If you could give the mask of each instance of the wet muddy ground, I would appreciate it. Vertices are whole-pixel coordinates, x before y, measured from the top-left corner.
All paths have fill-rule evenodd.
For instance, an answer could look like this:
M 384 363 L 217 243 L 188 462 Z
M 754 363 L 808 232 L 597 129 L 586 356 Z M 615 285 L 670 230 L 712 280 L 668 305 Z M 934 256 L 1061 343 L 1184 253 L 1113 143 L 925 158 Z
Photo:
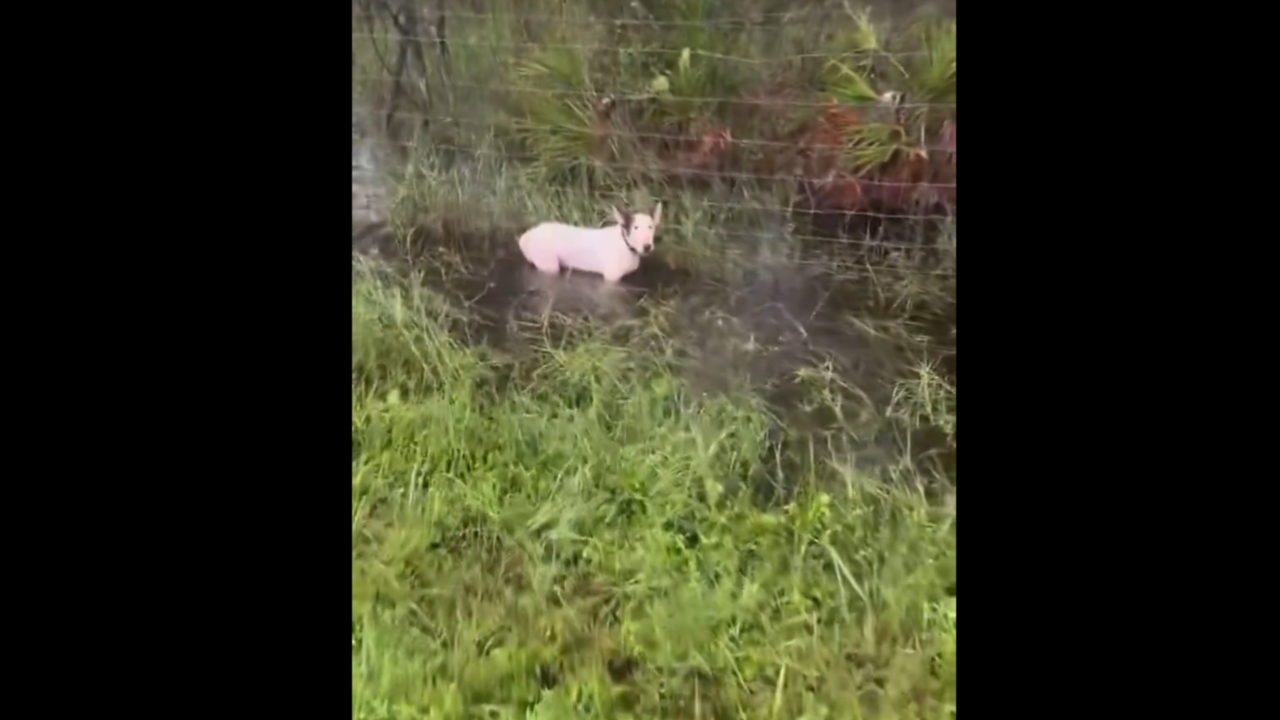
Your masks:
M 526 264 L 514 244 L 520 230 L 481 233 L 418 229 L 398 241 L 388 232 L 366 232 L 352 244 L 357 256 L 385 265 L 394 276 L 413 278 L 467 310 L 464 333 L 470 340 L 518 353 L 531 336 L 544 336 L 556 317 L 608 325 L 622 341 L 634 345 L 659 328 L 662 336 L 655 347 L 669 354 L 689 386 L 699 393 L 750 392 L 765 399 L 792 433 L 833 436 L 852 445 L 868 466 L 888 463 L 910 446 L 911 455 L 936 453 L 941 443 L 935 432 L 916 429 L 908 439 L 886 430 L 880 418 L 892 402 L 895 383 L 908 380 L 922 358 L 936 363 L 944 379 L 955 386 L 954 298 L 936 294 L 908 309 L 906 299 L 875 285 L 895 280 L 833 276 L 819 265 L 781 262 L 733 274 L 732 279 L 670 269 L 657 252 L 639 271 L 613 287 L 588 274 L 543 275 Z M 943 469 L 954 476 L 954 455 L 942 458 Z

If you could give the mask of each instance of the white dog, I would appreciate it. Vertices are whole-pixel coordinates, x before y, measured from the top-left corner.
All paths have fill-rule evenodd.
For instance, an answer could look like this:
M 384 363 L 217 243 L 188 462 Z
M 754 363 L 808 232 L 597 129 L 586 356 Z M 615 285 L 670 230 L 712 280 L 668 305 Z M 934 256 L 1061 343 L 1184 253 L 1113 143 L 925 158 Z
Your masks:
M 653 250 L 656 231 L 662 216 L 662 203 L 658 202 L 652 215 L 623 213 L 613 206 L 612 211 L 617 224 L 599 228 L 586 228 L 551 222 L 541 223 L 519 237 L 519 246 L 524 257 L 540 271 L 551 274 L 558 273 L 562 267 L 601 275 L 607 282 L 614 283 L 638 269 L 642 257 L 649 255 Z

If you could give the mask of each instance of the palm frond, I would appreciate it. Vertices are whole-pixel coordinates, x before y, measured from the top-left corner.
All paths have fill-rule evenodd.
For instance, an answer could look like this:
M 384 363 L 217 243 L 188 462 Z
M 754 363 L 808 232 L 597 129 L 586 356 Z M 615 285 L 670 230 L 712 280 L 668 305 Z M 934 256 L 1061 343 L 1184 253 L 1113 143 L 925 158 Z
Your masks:
M 841 43 L 843 49 L 850 52 L 875 52 L 883 50 L 878 27 L 871 21 L 871 12 L 869 8 L 853 9 L 846 0 L 843 6 L 853 22 L 852 28 Z
M 852 103 L 871 102 L 877 100 L 878 95 L 864 75 L 851 67 L 837 60 L 831 60 L 826 64 L 820 78 L 820 84 L 823 91 L 832 95 L 845 102 Z
M 591 85 L 587 59 L 580 50 L 570 47 L 549 47 L 543 49 L 532 58 L 518 61 L 515 70 L 516 75 L 522 82 L 547 89 L 587 89 Z
M 513 123 L 515 134 L 535 156 L 534 166 L 541 172 L 557 175 L 591 163 L 598 137 L 592 99 L 594 95 L 587 59 L 578 49 L 563 47 L 548 47 L 531 58 L 517 62 L 515 69 L 521 91 L 518 98 L 522 113 Z
M 857 174 L 886 164 L 900 151 L 907 148 L 906 134 L 901 126 L 884 123 L 867 123 L 851 129 L 849 140 L 842 149 L 841 160 Z
M 923 55 L 912 67 L 912 83 L 916 94 L 923 102 L 938 103 L 956 103 L 956 22 L 932 20 L 922 24 L 919 31 L 919 39 Z

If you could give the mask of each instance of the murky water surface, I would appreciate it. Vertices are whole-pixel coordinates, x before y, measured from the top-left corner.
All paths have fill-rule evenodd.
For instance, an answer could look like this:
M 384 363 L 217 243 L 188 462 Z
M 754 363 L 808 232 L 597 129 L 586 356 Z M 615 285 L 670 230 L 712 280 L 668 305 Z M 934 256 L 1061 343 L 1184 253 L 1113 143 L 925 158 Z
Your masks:
M 660 326 L 676 351 L 676 363 L 693 389 L 713 393 L 750 389 L 768 399 L 789 426 L 809 424 L 818 433 L 835 421 L 833 416 L 805 411 L 804 377 L 817 373 L 856 399 L 843 407 L 842 427 L 856 426 L 859 412 L 870 418 L 890 404 L 895 382 L 909 376 L 911 367 L 924 356 L 939 363 L 948 381 L 955 383 L 954 298 L 908 311 L 870 278 L 832 277 L 820 263 L 797 262 L 793 254 L 760 252 L 748 271 L 706 276 L 670 268 L 663 262 L 661 245 L 639 271 L 613 287 L 588 274 L 543 275 L 524 263 L 515 242 L 523 227 L 483 233 L 418 230 L 409 240 L 395 240 L 385 228 L 386 196 L 377 180 L 377 153 L 365 143 L 353 141 L 353 251 L 413 274 L 427 285 L 468 307 L 474 319 L 467 336 L 498 347 L 513 348 L 552 313 L 581 318 L 636 331 Z M 868 438 L 864 450 L 892 452 L 876 438 Z

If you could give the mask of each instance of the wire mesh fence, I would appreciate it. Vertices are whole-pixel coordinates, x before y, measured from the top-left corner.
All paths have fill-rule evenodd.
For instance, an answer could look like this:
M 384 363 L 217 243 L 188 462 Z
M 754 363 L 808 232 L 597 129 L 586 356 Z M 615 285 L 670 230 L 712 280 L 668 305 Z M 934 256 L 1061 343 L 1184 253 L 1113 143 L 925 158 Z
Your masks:
M 723 242 L 744 242 L 784 230 L 794 239 L 895 250 L 948 240 L 953 254 L 956 199 L 956 37 L 954 20 L 892 2 L 879 13 L 838 0 L 786 3 L 769 0 L 560 0 L 554 3 L 501 0 L 354 0 L 353 5 L 353 141 L 353 206 L 390 202 L 385 188 L 372 189 L 372 169 L 380 160 L 403 171 L 394 199 L 416 212 L 454 212 L 499 222 L 526 222 L 543 212 L 588 222 L 618 198 L 658 197 L 704 224 L 714 224 Z M 376 153 L 366 140 L 377 137 Z

